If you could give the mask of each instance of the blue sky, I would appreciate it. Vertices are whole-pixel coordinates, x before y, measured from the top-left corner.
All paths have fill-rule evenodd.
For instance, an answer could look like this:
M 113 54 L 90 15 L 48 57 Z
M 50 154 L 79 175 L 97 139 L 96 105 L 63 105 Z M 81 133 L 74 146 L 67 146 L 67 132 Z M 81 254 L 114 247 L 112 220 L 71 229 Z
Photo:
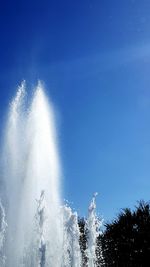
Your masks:
M 39 78 L 44 81 L 47 93 L 55 104 L 57 112 L 58 133 L 60 146 L 60 154 L 63 168 L 64 198 L 68 199 L 81 215 L 85 215 L 89 201 L 95 191 L 100 192 L 97 199 L 98 211 L 107 220 L 114 218 L 120 209 L 124 207 L 133 207 L 139 199 L 149 200 L 150 180 L 150 2 L 146 0 L 83 0 L 23 1 L 1 1 L 0 10 L 0 108 L 1 127 L 7 105 L 14 94 L 17 86 L 24 78 L 31 89 Z

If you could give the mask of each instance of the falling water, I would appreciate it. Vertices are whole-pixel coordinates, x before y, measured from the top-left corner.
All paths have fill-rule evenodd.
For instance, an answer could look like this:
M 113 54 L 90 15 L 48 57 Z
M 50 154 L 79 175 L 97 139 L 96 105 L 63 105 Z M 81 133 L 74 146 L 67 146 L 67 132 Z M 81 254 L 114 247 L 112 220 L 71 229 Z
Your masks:
M 71 208 L 62 205 L 60 189 L 60 179 L 61 175 L 60 166 L 57 148 L 57 142 L 53 108 L 52 103 L 48 103 L 42 84 L 39 82 L 35 90 L 31 103 L 28 103 L 27 99 L 25 82 L 24 81 L 18 89 L 17 93 L 10 106 L 5 133 L 3 152 L 3 180 L 5 191 L 5 197 L 3 201 L 5 208 L 0 204 L 0 260 L 2 260 L 1 266 L 10 267 L 14 266 L 19 267 L 81 267 L 81 255 L 79 243 L 80 234 L 78 223 L 78 217 L 76 212 L 72 212 Z M 89 240 L 89 251 L 93 251 L 95 244 L 95 240 L 90 238 L 95 230 L 91 228 Z M 95 266 L 90 263 L 91 257 L 89 257 L 89 267 Z M 5 216 L 8 220 L 6 225 Z M 91 222 L 89 218 L 89 228 Z

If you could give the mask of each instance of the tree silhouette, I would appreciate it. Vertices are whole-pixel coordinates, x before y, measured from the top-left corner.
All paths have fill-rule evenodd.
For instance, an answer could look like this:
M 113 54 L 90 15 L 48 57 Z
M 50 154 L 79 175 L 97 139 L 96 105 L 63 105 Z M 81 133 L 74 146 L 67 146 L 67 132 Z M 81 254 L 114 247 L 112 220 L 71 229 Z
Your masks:
M 122 210 L 114 221 L 105 225 L 106 229 L 102 237 L 102 242 L 103 254 L 105 261 L 105 266 L 126 267 L 134 266 L 139 267 L 148 267 L 150 260 L 150 204 L 143 201 L 140 201 L 134 212 L 127 208 Z

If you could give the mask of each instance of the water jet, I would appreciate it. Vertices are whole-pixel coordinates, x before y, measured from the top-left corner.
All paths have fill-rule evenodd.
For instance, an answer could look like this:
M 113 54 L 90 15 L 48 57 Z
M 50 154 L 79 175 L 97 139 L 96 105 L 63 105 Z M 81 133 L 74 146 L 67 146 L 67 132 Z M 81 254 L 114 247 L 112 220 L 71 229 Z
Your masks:
M 2 180 L 5 190 L 3 202 L 3 207 L 0 203 L 0 254 L 1 266 L 10 267 L 14 266 L 17 267 L 77 267 L 83 267 L 79 241 L 80 235 L 77 213 L 72 211 L 70 207 L 63 204 L 60 187 L 61 181 L 61 172 L 59 156 L 57 144 L 57 136 L 56 132 L 53 106 L 47 98 L 44 92 L 43 85 L 39 82 L 36 88 L 30 105 L 27 105 L 25 100 L 26 96 L 26 85 L 24 81 L 19 88 L 15 97 L 11 103 L 6 124 L 3 149 L 3 175 Z M 95 254 L 96 238 L 99 233 L 99 229 L 95 212 L 96 206 L 94 197 L 89 208 L 89 213 L 86 225 L 88 232 L 88 238 L 87 257 L 88 261 L 86 266 L 91 267 L 96 266 L 95 259 Z

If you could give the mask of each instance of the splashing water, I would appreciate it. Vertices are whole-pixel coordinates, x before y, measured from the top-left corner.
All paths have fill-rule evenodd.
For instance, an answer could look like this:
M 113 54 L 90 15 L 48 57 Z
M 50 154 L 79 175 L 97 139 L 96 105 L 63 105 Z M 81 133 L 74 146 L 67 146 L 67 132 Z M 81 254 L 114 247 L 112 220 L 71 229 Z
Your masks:
M 3 207 L 0 202 L 0 259 L 2 262 L 0 266 L 11 267 L 53 267 L 78 267 L 82 266 L 81 261 L 81 255 L 79 241 L 80 236 L 77 213 L 72 211 L 70 207 L 61 205 L 60 180 L 61 175 L 60 166 L 57 148 L 57 141 L 55 128 L 53 107 L 51 103 L 49 104 L 45 95 L 42 84 L 39 82 L 36 88 L 30 105 L 26 105 L 26 97 L 25 82 L 23 82 L 19 88 L 15 97 L 10 106 L 5 133 L 3 152 L 3 180 L 5 191 L 5 197 L 3 200 L 6 212 L 8 227 L 5 221 L 5 213 Z M 89 267 L 97 266 L 94 263 L 96 241 L 95 229 L 93 225 L 95 218 L 95 199 L 93 198 L 89 211 L 89 217 L 87 222 L 87 226 L 89 230 L 88 249 Z

